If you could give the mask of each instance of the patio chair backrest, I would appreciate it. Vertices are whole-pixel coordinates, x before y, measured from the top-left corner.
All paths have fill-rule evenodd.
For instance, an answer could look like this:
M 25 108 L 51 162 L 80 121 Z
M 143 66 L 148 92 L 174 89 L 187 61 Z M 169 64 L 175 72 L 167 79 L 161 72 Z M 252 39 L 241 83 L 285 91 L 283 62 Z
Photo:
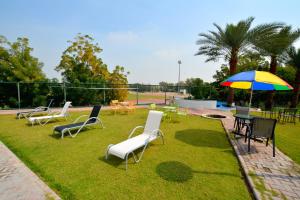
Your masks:
M 236 106 L 236 114 L 243 115 L 249 115 L 249 107 L 246 107 Z
M 70 107 L 71 103 L 70 101 L 67 101 L 64 105 L 63 109 L 61 111 L 60 115 L 61 115 L 65 116 L 69 107 Z
M 288 109 L 284 109 L 284 114 L 291 115 L 292 116 L 296 116 L 296 115 L 298 111 L 298 109 L 294 108 L 286 108 Z
M 91 123 L 92 123 L 96 122 L 96 118 L 97 118 L 101 109 L 101 105 L 94 105 L 90 115 L 89 118 L 95 117 L 92 119 L 88 121 Z
M 274 134 L 274 132 L 277 120 L 275 119 L 259 118 L 255 118 L 253 119 L 252 130 L 252 136 L 256 137 L 273 138 Z
M 158 130 L 160 127 L 161 120 L 163 115 L 163 112 L 159 111 L 150 110 L 148 115 L 146 123 L 144 130 L 144 133 L 149 134 L 157 134 L 155 133 L 151 133 L 155 130 Z
M 117 100 L 111 100 L 111 105 L 114 106 L 118 104 L 120 102 Z
M 54 100 L 55 99 L 50 99 L 49 103 L 47 107 L 47 109 L 49 109 Z

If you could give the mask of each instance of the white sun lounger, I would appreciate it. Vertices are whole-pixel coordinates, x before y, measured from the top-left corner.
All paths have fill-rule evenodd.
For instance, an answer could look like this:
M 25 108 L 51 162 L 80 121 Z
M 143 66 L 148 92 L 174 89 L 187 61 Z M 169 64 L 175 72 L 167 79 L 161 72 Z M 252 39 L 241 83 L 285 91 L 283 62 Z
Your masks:
M 68 109 L 71 105 L 71 102 L 69 101 L 67 102 L 66 102 L 64 106 L 60 112 L 54 113 L 50 113 L 49 115 L 45 116 L 33 117 L 29 117 L 28 120 L 32 125 L 37 124 L 43 125 L 47 124 L 50 120 L 61 118 L 66 118 L 68 114 Z
M 163 132 L 159 129 L 161 121 L 163 114 L 163 112 L 157 111 L 149 111 L 148 117 L 146 123 L 145 128 L 142 126 L 138 126 L 133 129 L 128 138 L 128 139 L 120 143 L 114 145 L 112 144 L 109 145 L 106 152 L 106 160 L 110 154 L 126 160 L 126 171 L 127 169 L 128 161 L 128 157 L 131 153 L 132 154 L 135 162 L 138 163 L 141 159 L 146 148 L 148 144 L 159 137 L 161 137 L 161 138 L 164 144 Z M 143 133 L 137 136 L 131 138 L 131 137 L 138 128 L 144 128 L 144 129 Z M 143 147 L 142 153 L 141 153 L 140 157 L 137 157 L 134 152 L 136 150 L 142 147 Z
M 48 107 L 41 106 L 36 108 L 32 110 L 20 112 L 17 113 L 17 119 L 20 119 L 24 117 L 24 118 L 33 117 L 33 116 L 38 114 L 42 114 L 46 113 L 47 114 L 51 112 L 51 111 L 50 107 L 53 102 L 53 99 L 51 99 L 48 105 Z

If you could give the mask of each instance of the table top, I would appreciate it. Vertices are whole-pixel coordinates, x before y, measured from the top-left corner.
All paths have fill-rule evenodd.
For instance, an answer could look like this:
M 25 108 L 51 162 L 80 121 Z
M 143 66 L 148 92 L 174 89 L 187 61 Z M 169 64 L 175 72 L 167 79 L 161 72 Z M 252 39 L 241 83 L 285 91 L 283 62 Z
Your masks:
M 244 119 L 250 120 L 254 119 L 254 116 L 249 115 L 235 114 L 234 113 L 234 117 Z
M 165 106 L 161 108 L 171 110 L 176 110 L 176 107 L 170 106 Z

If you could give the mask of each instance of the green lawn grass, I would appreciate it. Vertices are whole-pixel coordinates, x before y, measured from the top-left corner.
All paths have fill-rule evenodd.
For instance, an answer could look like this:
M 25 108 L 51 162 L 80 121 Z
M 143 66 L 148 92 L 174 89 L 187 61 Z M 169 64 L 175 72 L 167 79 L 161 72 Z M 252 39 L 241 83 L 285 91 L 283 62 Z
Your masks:
M 297 118 L 297 122 L 296 124 L 290 123 L 282 123 L 278 122 L 276 126 L 275 132 L 276 140 L 276 145 L 281 151 L 287 155 L 292 159 L 300 165 L 300 123 Z M 257 112 L 252 112 L 253 115 L 261 116 L 261 113 Z
M 138 109 L 135 113 L 127 115 L 113 115 L 108 111 L 103 111 L 101 115 L 105 128 L 97 128 L 86 130 L 74 138 L 67 137 L 63 139 L 52 136 L 52 129 L 54 125 L 65 124 L 66 120 L 41 126 L 32 127 L 25 124 L 26 120 L 16 120 L 13 115 L 0 116 L 0 139 L 14 152 L 34 171 L 38 174 L 65 199 L 191 199 L 251 199 L 241 174 L 238 162 L 228 141 L 220 122 L 215 120 L 204 119 L 197 116 L 175 116 L 173 122 L 163 121 L 161 128 L 165 135 L 165 146 L 158 140 L 154 141 L 147 149 L 140 163 L 134 164 L 131 157 L 127 172 L 124 161 L 112 156 L 106 161 L 104 157 L 107 144 L 116 143 L 126 139 L 131 129 L 138 125 L 143 125 L 146 119 L 148 110 Z M 87 112 L 73 112 L 68 122 Z

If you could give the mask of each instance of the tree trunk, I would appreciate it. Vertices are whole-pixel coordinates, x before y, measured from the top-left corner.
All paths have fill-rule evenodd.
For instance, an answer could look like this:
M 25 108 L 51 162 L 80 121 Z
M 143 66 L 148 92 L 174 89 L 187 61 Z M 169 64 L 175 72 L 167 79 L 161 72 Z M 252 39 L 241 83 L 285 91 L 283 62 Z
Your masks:
M 274 74 L 276 74 L 277 70 L 277 56 L 273 55 L 271 56 L 270 69 L 269 71 Z
M 236 72 L 237 65 L 238 59 L 238 55 L 237 57 L 238 50 L 234 48 L 234 49 L 231 50 L 231 57 L 229 62 L 230 68 L 230 76 L 234 75 Z M 227 99 L 227 105 L 231 106 L 234 100 L 234 90 L 231 88 L 229 88 L 229 93 Z
M 292 101 L 291 106 L 293 108 L 297 107 L 298 101 L 299 101 L 300 87 L 300 69 L 298 68 L 295 79 L 295 83 L 294 88 Z
M 268 111 L 269 110 L 272 108 L 273 105 L 274 93 L 275 95 L 274 91 L 268 91 L 268 98 L 266 102 L 265 103 L 265 107 Z M 272 55 L 271 58 L 270 68 L 269 72 L 275 74 L 276 74 L 277 68 L 277 57 L 274 55 Z

